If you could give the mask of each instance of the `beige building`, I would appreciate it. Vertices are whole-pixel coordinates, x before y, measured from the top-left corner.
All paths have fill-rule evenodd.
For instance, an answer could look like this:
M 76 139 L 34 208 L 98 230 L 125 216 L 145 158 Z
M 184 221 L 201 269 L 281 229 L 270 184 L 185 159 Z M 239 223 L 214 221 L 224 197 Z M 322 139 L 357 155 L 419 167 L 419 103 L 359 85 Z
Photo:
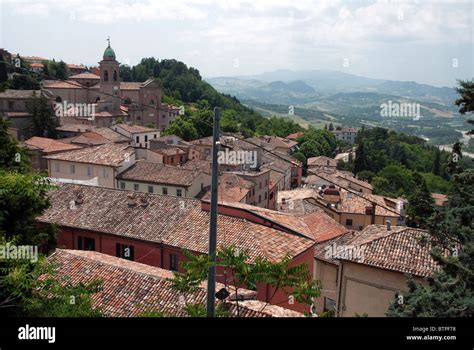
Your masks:
M 427 245 L 422 246 L 418 241 L 423 237 L 427 237 L 427 232 L 416 229 L 404 227 L 395 227 L 384 225 L 371 225 L 361 232 L 350 232 L 344 235 L 317 245 L 315 256 L 315 278 L 320 280 L 322 284 L 322 295 L 315 300 L 316 313 L 320 313 L 334 309 L 337 316 L 348 317 L 366 314 L 370 317 L 383 317 L 396 295 L 402 295 L 407 289 L 405 274 L 410 274 L 419 282 L 423 282 L 426 277 L 430 277 L 438 267 L 430 254 L 431 247 Z
M 322 169 L 335 171 L 336 170 L 337 162 L 335 159 L 324 156 L 320 156 L 316 157 L 312 157 L 307 159 L 307 163 L 308 171 L 316 171 Z
M 32 137 L 24 142 L 24 145 L 28 150 L 29 155 L 32 167 L 37 170 L 48 170 L 47 161 L 44 157 L 50 155 L 56 154 L 62 152 L 73 150 L 82 148 L 80 146 L 64 143 L 60 141 L 47 138 L 37 137 Z
M 145 148 L 149 148 L 151 140 L 156 139 L 160 137 L 160 130 L 158 129 L 145 127 L 138 125 L 130 125 L 121 123 L 123 124 L 117 124 L 111 127 L 111 129 L 120 134 L 130 139 L 130 144 L 135 147 Z
M 135 153 L 132 146 L 109 143 L 103 145 L 65 152 L 44 157 L 48 163 L 48 173 L 50 177 L 60 182 L 78 183 L 85 182 L 91 182 L 101 187 L 114 188 L 118 188 L 116 177 L 135 163 Z
M 194 198 L 207 187 L 211 185 L 211 176 L 201 171 L 186 170 L 178 167 L 168 165 L 143 161 L 140 160 L 117 177 L 118 183 L 120 189 L 129 190 L 188 198 Z

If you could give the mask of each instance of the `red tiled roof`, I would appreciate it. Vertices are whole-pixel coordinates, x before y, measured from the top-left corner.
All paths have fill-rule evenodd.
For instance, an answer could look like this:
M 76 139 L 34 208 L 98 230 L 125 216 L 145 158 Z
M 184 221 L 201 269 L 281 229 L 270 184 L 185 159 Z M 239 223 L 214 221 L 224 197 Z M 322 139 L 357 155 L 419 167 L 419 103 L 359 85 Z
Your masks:
M 86 284 L 96 280 L 102 280 L 102 289 L 91 296 L 93 307 L 98 307 L 106 317 L 136 317 L 146 312 L 160 312 L 167 316 L 174 316 L 183 317 L 188 316 L 183 307 L 186 304 L 205 304 L 206 298 L 206 291 L 204 283 L 196 291 L 182 295 L 173 289 L 170 280 L 174 274 L 170 271 L 92 251 L 65 250 L 58 249 L 47 259 L 55 268 L 57 278 L 65 278 L 74 285 L 81 283 Z M 249 317 L 302 317 L 303 315 L 297 312 L 273 305 L 267 305 L 263 302 L 255 300 L 246 300 L 239 303 L 240 311 L 231 299 L 236 297 L 234 288 L 228 286 L 231 296 L 223 304 L 232 316 Z M 255 292 L 244 290 L 238 296 L 255 297 Z M 225 286 L 217 283 L 217 290 Z
M 44 157 L 47 159 L 58 160 L 82 163 L 105 165 L 116 167 L 121 166 L 123 162 L 134 154 L 134 148 L 127 145 L 123 145 L 112 143 L 107 143 L 99 146 L 80 149 L 48 156 Z
M 117 124 L 113 126 L 119 128 L 120 128 L 130 133 L 142 133 L 158 131 L 160 130 L 155 128 L 150 128 L 138 125 L 130 125 L 123 123 L 121 124 Z
M 84 202 L 71 210 L 69 204 L 74 198 L 72 185 L 63 184 L 57 189 L 50 192 L 51 206 L 37 220 L 41 222 L 56 223 L 60 226 L 74 227 L 152 242 L 160 243 L 200 253 L 208 253 L 209 212 L 201 209 L 201 201 L 192 199 L 144 193 L 140 193 L 140 197 L 149 204 L 144 207 L 139 204 L 129 207 L 129 196 L 135 192 L 88 186 L 79 186 L 83 193 Z M 218 246 L 237 246 L 247 251 L 252 260 L 259 256 L 263 256 L 272 261 L 278 261 L 288 254 L 292 256 L 296 256 L 312 248 L 314 244 L 313 240 L 247 221 L 243 219 L 224 215 L 218 215 Z
M 27 145 L 26 146 L 30 148 L 41 149 L 45 153 L 57 152 L 62 151 L 67 151 L 81 148 L 81 147 L 61 142 L 60 141 L 47 138 L 39 137 L 35 136 L 23 142 Z
M 425 231 L 406 227 L 388 231 L 384 225 L 370 225 L 362 233 L 347 243 L 363 247 L 363 260 L 348 257 L 344 260 L 356 261 L 355 262 L 383 269 L 412 274 L 418 276 L 427 277 L 431 276 L 433 272 L 439 269 L 439 265 L 434 261 L 430 254 L 431 248 L 430 243 L 420 244 L 423 239 L 429 242 L 429 234 Z M 368 235 L 369 239 L 366 239 Z
M 118 178 L 123 180 L 138 181 L 142 182 L 164 184 L 189 187 L 202 172 L 197 171 L 187 170 L 181 168 L 159 163 L 154 163 L 143 161 L 137 161 L 134 165 L 119 175 Z
M 84 72 L 82 73 L 70 76 L 69 79 L 89 79 L 100 80 L 100 76 L 96 75 L 92 73 L 86 72 Z

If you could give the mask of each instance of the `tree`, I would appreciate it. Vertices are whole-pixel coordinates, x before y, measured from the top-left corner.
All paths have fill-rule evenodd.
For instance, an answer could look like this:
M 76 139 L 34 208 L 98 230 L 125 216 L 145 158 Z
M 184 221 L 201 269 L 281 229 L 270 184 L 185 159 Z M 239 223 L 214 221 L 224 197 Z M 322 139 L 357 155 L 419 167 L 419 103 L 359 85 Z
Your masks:
M 399 303 L 395 299 L 391 304 L 386 315 L 397 317 L 474 317 L 474 311 L 474 228 L 472 224 L 474 220 L 474 170 L 469 170 L 454 176 L 454 192 L 449 198 L 447 204 L 437 211 L 429 222 L 429 235 L 428 242 L 420 242 L 420 244 L 431 243 L 432 247 L 431 255 L 440 267 L 428 281 L 427 285 L 416 282 L 412 277 L 407 280 L 408 292 L 403 294 L 403 303 Z
M 170 126 L 165 130 L 164 135 L 176 135 L 182 138 L 183 140 L 188 141 L 193 140 L 198 138 L 198 133 L 192 122 L 188 119 L 181 116 L 171 122 Z
M 18 147 L 18 143 L 8 132 L 8 127 L 9 123 L 0 116 L 0 170 L 6 170 L 17 171 L 23 173 L 27 172 L 30 168 L 27 154 L 26 149 Z
M 320 285 L 312 277 L 307 265 L 301 264 L 291 266 L 292 259 L 288 256 L 277 262 L 271 262 L 266 258 L 258 257 L 251 263 L 248 253 L 234 247 L 221 247 L 217 254 L 217 267 L 226 271 L 229 277 L 228 281 L 235 289 L 237 296 L 240 288 L 255 290 L 260 283 L 269 284 L 273 292 L 269 299 L 270 303 L 278 291 L 282 292 L 297 302 L 308 305 L 312 305 L 313 299 L 320 295 Z M 186 251 L 187 260 L 181 263 L 185 273 L 175 273 L 172 281 L 174 290 L 183 295 L 196 290 L 207 277 L 207 272 L 212 263 L 208 255 L 195 255 Z M 239 302 L 237 297 L 236 303 L 238 316 L 239 314 Z
M 435 159 L 433 165 L 433 174 L 439 176 L 441 175 L 441 153 L 438 147 L 437 150 L 435 154 Z
M 365 148 L 365 144 L 363 139 L 362 138 L 359 142 L 356 152 L 356 154 L 354 162 L 354 174 L 357 174 L 362 171 L 367 170 L 371 170 L 369 163 L 368 155 Z
M 49 101 L 41 92 L 39 98 L 34 91 L 32 98 L 26 102 L 26 107 L 29 113 L 31 114 L 33 123 L 32 128 L 32 135 L 41 137 L 56 138 L 57 136 L 56 125 L 57 127 L 57 120 L 50 106 Z
M 3 55 L 1 53 L 0 56 L 0 85 L 8 81 L 7 67 L 6 66 Z
M 329 125 L 328 130 L 330 131 L 334 131 L 334 127 L 332 121 Z
M 455 90 L 462 96 L 454 102 L 455 104 L 460 107 L 459 112 L 463 115 L 467 113 L 474 112 L 474 80 L 469 81 L 469 80 L 464 81 L 462 80 L 458 80 L 459 85 Z M 474 134 L 474 130 L 467 131 L 467 135 Z M 474 124 L 474 120 L 468 120 L 468 123 Z
M 429 218 L 433 215 L 434 211 L 434 200 L 431 195 L 431 193 L 428 189 L 425 179 L 418 173 L 415 172 L 413 175 L 413 179 L 415 186 L 412 192 L 408 197 L 409 204 L 407 210 L 407 222 L 408 226 L 420 228 L 426 228 L 428 223 Z
M 461 173 L 463 170 L 462 166 L 459 163 L 463 156 L 462 153 L 461 146 L 460 142 L 456 142 L 452 147 L 452 151 L 450 157 L 448 158 L 448 162 L 446 168 L 447 172 L 452 175 Z
M 38 81 L 29 75 L 21 74 L 15 74 L 10 84 L 10 88 L 14 90 L 38 90 L 40 87 Z

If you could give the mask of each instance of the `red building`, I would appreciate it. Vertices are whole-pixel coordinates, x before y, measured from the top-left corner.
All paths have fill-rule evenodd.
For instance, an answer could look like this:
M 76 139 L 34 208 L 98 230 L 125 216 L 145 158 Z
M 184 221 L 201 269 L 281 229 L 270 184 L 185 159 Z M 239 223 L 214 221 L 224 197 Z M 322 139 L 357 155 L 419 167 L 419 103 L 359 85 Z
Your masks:
M 184 250 L 200 254 L 208 254 L 209 214 L 209 203 L 191 199 L 132 192 L 98 187 L 64 185 L 50 193 L 51 207 L 37 220 L 41 223 L 55 223 L 59 226 L 58 247 L 81 250 L 91 250 L 170 270 L 180 270 L 179 262 L 185 260 Z M 279 261 L 289 254 L 293 259 L 292 264 L 305 263 L 313 273 L 314 246 L 320 234 L 324 234 L 328 231 L 325 226 L 324 232 L 319 232 L 314 214 L 326 220 L 323 213 L 316 213 L 300 218 L 288 214 L 242 204 L 223 204 L 219 206 L 217 246 L 235 246 L 247 252 L 250 258 L 250 263 L 260 255 L 272 261 Z M 257 289 L 257 299 L 301 312 L 308 311 L 308 306 L 296 303 L 290 303 L 285 293 L 279 292 L 274 295 L 269 286 L 261 285 Z M 217 269 L 218 281 L 224 282 L 226 275 Z

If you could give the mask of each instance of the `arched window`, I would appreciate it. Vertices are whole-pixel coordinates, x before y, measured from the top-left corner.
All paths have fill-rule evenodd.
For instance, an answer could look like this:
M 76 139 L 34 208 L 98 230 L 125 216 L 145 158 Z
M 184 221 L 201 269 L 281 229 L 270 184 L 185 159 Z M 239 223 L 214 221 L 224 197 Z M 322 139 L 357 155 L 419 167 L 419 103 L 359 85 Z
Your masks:
M 114 81 L 117 81 L 118 76 L 117 78 L 117 72 L 118 71 L 114 70 L 113 77 Z
M 155 106 L 155 102 L 152 98 L 152 100 L 150 100 L 149 105 L 151 106 Z
M 61 103 L 62 102 L 62 98 L 59 96 L 57 96 L 55 100 L 57 103 Z
M 95 101 L 97 104 L 100 100 L 100 97 L 97 97 Z
M 108 81 L 108 71 L 106 70 L 104 70 L 104 81 Z

